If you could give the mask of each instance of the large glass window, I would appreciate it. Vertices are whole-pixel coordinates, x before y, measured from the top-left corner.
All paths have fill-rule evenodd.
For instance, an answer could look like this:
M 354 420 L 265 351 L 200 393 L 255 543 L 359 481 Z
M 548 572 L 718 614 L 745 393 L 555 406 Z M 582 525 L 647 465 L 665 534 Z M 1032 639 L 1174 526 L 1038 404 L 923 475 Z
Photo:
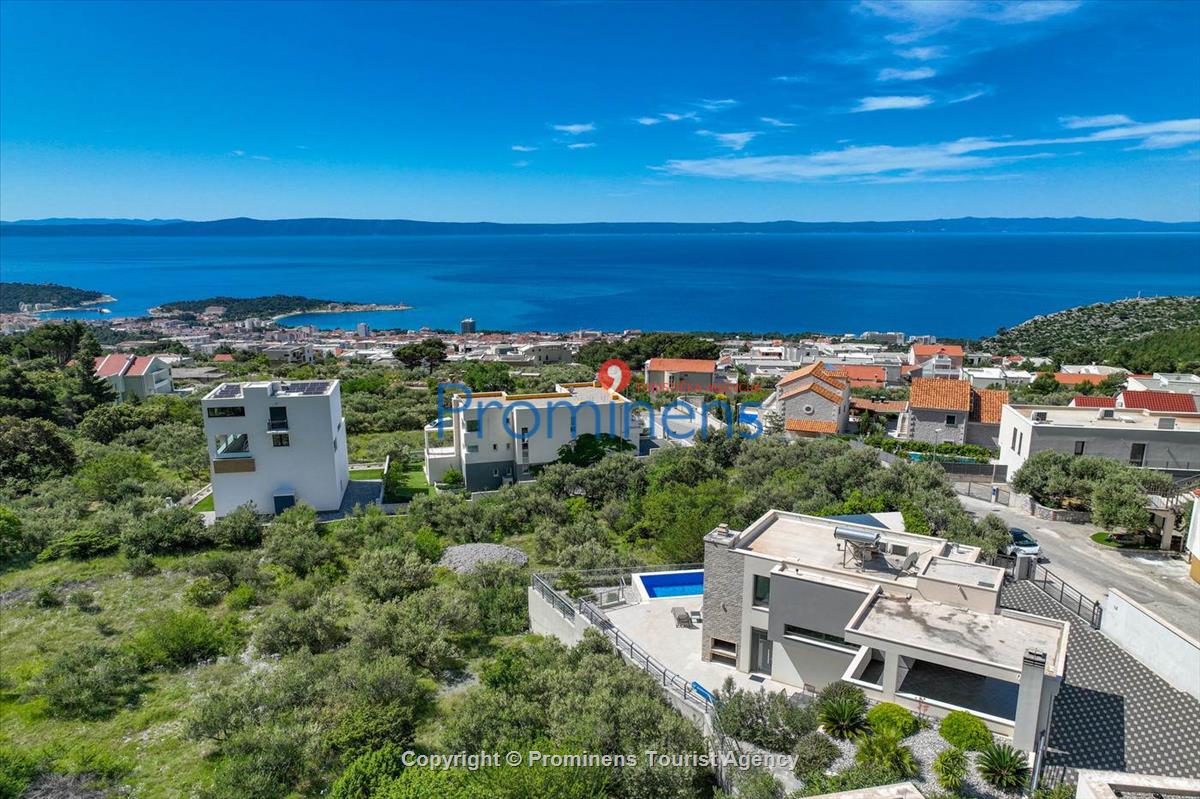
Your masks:
M 756 607 L 768 607 L 770 595 L 770 581 L 769 577 L 758 575 L 754 575 L 752 604 Z
M 248 435 L 243 433 L 217 435 L 215 438 L 217 458 L 242 458 L 250 456 Z
M 206 410 L 208 418 L 245 417 L 245 410 L 244 406 L 223 406 L 221 407 L 210 407 Z
M 855 649 L 854 645 L 848 643 L 843 637 L 836 635 L 801 627 L 794 625 L 784 624 L 784 635 L 789 638 L 804 639 L 830 644 L 832 644 L 850 649 Z
M 286 433 L 276 433 L 271 435 L 272 443 L 273 447 L 290 447 L 290 435 Z

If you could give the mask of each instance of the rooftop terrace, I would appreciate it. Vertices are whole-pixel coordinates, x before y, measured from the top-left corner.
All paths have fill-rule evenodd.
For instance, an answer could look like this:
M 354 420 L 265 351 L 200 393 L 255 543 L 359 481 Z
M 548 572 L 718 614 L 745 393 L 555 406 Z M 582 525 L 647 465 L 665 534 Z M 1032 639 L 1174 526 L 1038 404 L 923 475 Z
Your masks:
M 1189 414 L 1178 412 L 1153 412 L 1142 409 L 1130 409 L 1031 405 L 1009 405 L 1010 410 L 1030 420 L 1033 425 L 1040 426 L 1078 428 L 1082 427 L 1106 429 L 1171 429 L 1161 427 L 1164 420 L 1174 420 L 1172 429 L 1188 432 L 1200 432 L 1200 414 Z M 1111 414 L 1102 414 L 1106 410 Z

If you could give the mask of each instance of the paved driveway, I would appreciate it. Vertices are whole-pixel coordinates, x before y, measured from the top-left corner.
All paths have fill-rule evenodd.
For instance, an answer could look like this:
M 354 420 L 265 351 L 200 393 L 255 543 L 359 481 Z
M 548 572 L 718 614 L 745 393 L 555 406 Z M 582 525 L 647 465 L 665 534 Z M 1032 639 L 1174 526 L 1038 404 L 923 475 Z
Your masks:
M 1046 765 L 1070 771 L 1083 768 L 1184 777 L 1200 776 L 1200 701 L 1172 687 L 1099 632 L 1068 612 L 1028 581 L 1006 584 L 1002 598 L 1004 606 L 1071 622 L 1064 684 L 1055 703 Z
M 1103 602 L 1109 588 L 1117 588 L 1192 636 L 1200 639 L 1200 585 L 1189 579 L 1186 562 L 1155 553 L 1126 552 L 1094 544 L 1088 537 L 1099 529 L 1093 525 L 1046 521 L 977 498 L 959 495 L 962 506 L 978 519 L 989 513 L 996 513 L 1010 526 L 1023 528 L 1032 534 L 1041 544 L 1045 566 L 1073 587 L 1095 601 Z

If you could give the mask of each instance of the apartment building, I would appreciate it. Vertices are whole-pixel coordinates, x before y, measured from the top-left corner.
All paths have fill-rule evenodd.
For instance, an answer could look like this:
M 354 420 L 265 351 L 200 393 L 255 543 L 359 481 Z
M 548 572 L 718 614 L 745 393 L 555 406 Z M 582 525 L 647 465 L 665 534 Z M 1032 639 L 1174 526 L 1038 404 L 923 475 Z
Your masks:
M 114 353 L 94 359 L 94 375 L 107 381 L 121 400 L 135 398 L 144 399 L 155 394 L 169 394 L 173 392 L 170 364 L 156 355 L 141 356 L 125 353 Z
M 1031 371 L 1003 367 L 982 366 L 973 368 L 969 367 L 962 370 L 963 376 L 974 388 L 985 389 L 995 386 L 1002 388 L 1008 388 L 1031 383 L 1037 376 Z
M 862 523 L 771 510 L 740 532 L 721 525 L 705 536 L 702 659 L 769 676 L 776 681 L 814 691 L 840 679 L 861 687 L 872 700 L 889 701 L 939 717 L 961 708 L 979 717 L 995 732 L 1012 737 L 1017 747 L 1032 751 L 1040 733 L 1048 728 L 1051 707 L 1064 675 L 1069 623 L 1000 608 L 1004 570 L 981 563 L 979 548 L 904 532 L 901 524 L 869 518 Z
M 1126 389 L 1132 391 L 1157 391 L 1200 395 L 1200 376 L 1188 373 L 1154 373 L 1150 375 L 1129 375 L 1126 384 Z
M 940 378 L 956 380 L 960 378 L 965 353 L 962 347 L 957 345 L 921 344 L 912 344 L 908 354 L 908 363 L 903 370 L 905 376 L 911 378 Z
M 203 398 L 202 405 L 216 513 L 219 517 L 246 503 L 252 503 L 260 513 L 278 513 L 302 501 L 320 512 L 339 508 L 349 480 L 345 425 L 342 416 L 339 381 L 333 380 L 293 382 L 271 381 L 220 384 Z
M 787 375 L 778 383 L 776 393 L 776 405 L 783 419 L 785 432 L 806 437 L 835 434 L 845 432 L 849 418 L 850 394 L 847 382 L 836 377 L 819 362 L 804 367 Z
M 1008 391 L 976 388 L 968 381 L 931 378 L 916 378 L 912 382 L 908 404 L 898 420 L 897 437 L 903 440 L 917 440 L 932 443 L 974 444 L 987 447 L 996 447 L 998 442 L 1001 408 L 1009 401 Z
M 430 483 L 440 482 L 451 468 L 462 474 L 467 491 L 494 490 L 506 484 L 531 479 L 533 468 L 558 460 L 560 448 L 584 434 L 612 435 L 624 439 L 636 448 L 641 446 L 644 422 L 628 399 L 603 387 L 598 382 L 556 385 L 555 391 L 541 394 L 509 394 L 505 391 L 453 395 L 451 408 L 440 428 L 436 422 L 425 427 L 424 434 L 425 474 Z
M 1042 406 L 1036 405 L 1005 405 L 1002 411 L 999 434 L 1000 462 L 1008 467 L 1008 475 L 1014 474 L 1032 454 L 1044 450 L 1053 450 L 1069 454 L 1107 457 L 1139 467 L 1160 469 L 1180 474 L 1200 473 L 1200 413 L 1157 412 L 1139 408 Z

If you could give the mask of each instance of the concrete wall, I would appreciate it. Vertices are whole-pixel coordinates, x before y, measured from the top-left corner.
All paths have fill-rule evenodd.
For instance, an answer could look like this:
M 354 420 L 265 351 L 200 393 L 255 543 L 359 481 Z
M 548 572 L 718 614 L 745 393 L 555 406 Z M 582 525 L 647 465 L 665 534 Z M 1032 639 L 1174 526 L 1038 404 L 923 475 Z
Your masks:
M 772 665 L 772 679 L 799 687 L 808 686 L 817 690 L 840 679 L 855 655 L 789 638 L 782 638 L 773 642 Z
M 965 433 L 964 443 L 990 448 L 998 448 L 999 424 L 988 424 L 977 422 L 968 422 Z
M 1200 643 L 1116 589 L 1110 589 L 1104 603 L 1104 610 L 1101 620 L 1101 631 L 1141 663 L 1180 690 L 1200 700 Z
M 527 599 L 531 632 L 542 635 L 553 636 L 569 646 L 576 644 L 582 637 L 583 631 L 589 624 L 577 614 L 572 621 L 567 619 L 533 588 L 529 587 L 527 591 Z

